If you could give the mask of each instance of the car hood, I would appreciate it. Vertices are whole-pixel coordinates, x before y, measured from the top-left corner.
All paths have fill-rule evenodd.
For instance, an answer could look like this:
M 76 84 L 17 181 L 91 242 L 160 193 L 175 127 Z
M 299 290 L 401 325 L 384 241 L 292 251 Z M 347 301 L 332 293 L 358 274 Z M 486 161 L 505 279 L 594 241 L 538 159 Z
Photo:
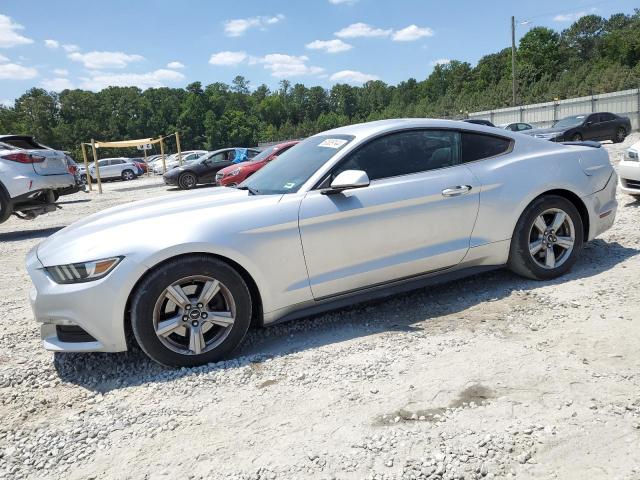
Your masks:
M 560 128 L 550 127 L 552 128 L 537 129 L 533 129 L 525 131 L 521 131 L 520 133 L 522 133 L 533 136 L 540 134 L 560 133 L 564 132 L 568 130 L 568 128 Z
M 130 203 L 104 210 L 72 224 L 49 237 L 37 247 L 37 256 L 44 266 L 49 266 L 95 260 L 119 255 L 144 257 L 148 253 L 171 245 L 190 242 L 201 232 L 200 226 L 210 227 L 217 222 L 234 222 L 245 210 L 250 211 L 262 203 L 277 203 L 282 195 L 250 195 L 247 191 L 222 187 L 188 192 L 177 192 L 172 195 Z
M 252 164 L 252 162 L 246 161 L 238 163 L 232 164 L 220 170 L 219 171 L 218 173 L 228 174 L 233 171 L 239 168 L 242 170 L 248 167 Z

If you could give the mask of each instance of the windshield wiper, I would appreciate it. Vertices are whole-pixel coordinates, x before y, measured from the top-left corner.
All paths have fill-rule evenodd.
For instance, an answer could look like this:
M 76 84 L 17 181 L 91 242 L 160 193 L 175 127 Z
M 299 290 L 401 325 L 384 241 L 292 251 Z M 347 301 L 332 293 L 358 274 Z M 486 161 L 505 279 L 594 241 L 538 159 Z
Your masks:
M 258 190 L 248 186 L 238 186 L 240 187 L 235 187 L 239 190 L 246 190 L 252 195 L 258 195 L 259 193 L 259 191 Z

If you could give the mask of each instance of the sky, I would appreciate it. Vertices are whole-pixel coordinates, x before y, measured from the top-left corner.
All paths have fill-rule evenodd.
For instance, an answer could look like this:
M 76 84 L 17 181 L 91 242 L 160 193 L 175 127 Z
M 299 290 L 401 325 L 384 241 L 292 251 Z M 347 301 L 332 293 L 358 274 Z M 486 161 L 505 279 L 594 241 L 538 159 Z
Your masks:
M 377 78 L 393 85 L 412 77 L 421 80 L 427 77 L 435 65 L 452 59 L 476 63 L 482 56 L 510 46 L 510 19 L 513 14 L 517 20 L 517 39 L 536 25 L 562 30 L 582 15 L 593 13 L 606 17 L 618 12 L 632 13 L 638 0 L 539 0 L 526 2 L 474 0 L 174 0 L 1 0 L 0 5 L 0 102 L 7 105 L 33 86 L 57 92 L 70 87 L 97 91 L 110 85 L 135 85 L 143 89 L 162 86 L 183 87 L 196 80 L 206 85 L 218 81 L 229 83 L 237 75 L 245 75 L 253 89 L 263 83 L 275 90 L 282 79 L 309 86 L 318 85 L 329 88 L 336 83 L 360 84 Z

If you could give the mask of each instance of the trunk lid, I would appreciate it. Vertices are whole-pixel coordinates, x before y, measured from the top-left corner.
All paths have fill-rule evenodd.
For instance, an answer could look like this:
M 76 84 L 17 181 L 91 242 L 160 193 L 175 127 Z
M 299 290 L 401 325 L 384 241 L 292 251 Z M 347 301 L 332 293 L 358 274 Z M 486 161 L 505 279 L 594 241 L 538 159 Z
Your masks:
M 7 144 L 18 149 L 25 150 L 26 153 L 36 156 L 44 157 L 44 161 L 31 164 L 35 172 L 40 175 L 57 175 L 69 173 L 67 169 L 67 165 L 64 152 L 58 151 L 37 143 L 32 136 L 24 135 L 5 135 L 0 137 L 0 142 Z

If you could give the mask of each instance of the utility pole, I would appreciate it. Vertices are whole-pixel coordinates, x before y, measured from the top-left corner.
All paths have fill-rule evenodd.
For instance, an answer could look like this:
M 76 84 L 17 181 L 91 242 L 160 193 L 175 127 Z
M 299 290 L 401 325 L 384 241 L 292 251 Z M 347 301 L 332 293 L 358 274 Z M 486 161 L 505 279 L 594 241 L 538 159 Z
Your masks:
M 516 68 L 515 63 L 516 65 L 515 58 L 516 53 L 515 38 L 515 18 L 513 15 L 511 18 L 511 26 L 512 48 L 512 106 L 516 107 Z

